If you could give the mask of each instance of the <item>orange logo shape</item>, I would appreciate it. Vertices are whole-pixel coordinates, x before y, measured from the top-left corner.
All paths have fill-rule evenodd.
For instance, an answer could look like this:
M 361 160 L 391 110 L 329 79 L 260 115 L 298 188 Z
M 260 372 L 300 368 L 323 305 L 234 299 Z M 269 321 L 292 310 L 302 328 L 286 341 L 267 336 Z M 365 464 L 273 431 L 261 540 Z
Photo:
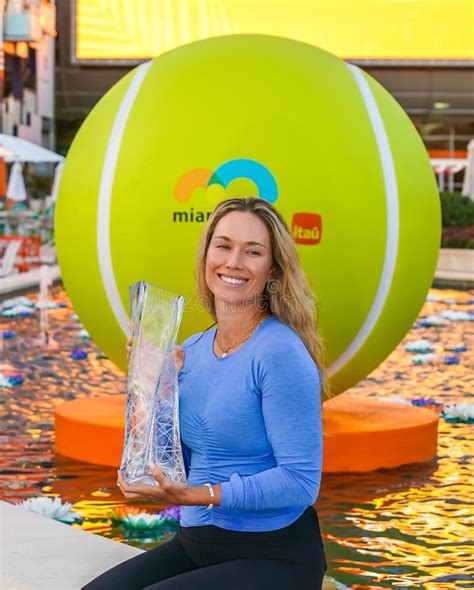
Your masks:
M 292 232 L 292 236 L 295 243 L 308 245 L 317 244 L 320 242 L 322 234 L 322 219 L 320 215 L 312 213 L 296 213 L 293 215 L 291 228 Z
M 212 170 L 206 169 L 194 169 L 189 171 L 180 178 L 175 188 L 175 199 L 184 203 L 191 199 L 194 188 L 199 187 L 207 187 L 208 183 L 211 178 L 213 173 Z

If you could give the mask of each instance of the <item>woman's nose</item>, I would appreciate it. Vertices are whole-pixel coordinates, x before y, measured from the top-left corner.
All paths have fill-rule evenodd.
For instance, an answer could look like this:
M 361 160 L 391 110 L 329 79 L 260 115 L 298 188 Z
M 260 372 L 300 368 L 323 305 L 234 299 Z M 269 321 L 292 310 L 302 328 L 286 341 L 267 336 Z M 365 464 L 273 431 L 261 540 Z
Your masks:
M 241 258 L 241 253 L 236 249 L 235 249 L 230 252 L 226 262 L 226 266 L 230 268 L 240 268 L 242 267 Z

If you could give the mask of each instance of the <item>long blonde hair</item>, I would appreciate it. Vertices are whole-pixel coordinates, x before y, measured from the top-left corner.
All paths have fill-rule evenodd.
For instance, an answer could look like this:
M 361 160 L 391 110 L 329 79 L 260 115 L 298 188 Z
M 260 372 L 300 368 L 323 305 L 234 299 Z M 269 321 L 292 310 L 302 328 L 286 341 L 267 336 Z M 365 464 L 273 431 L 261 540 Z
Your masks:
M 330 394 L 323 361 L 324 353 L 323 340 L 317 328 L 317 303 L 306 276 L 301 266 L 298 254 L 290 233 L 289 227 L 281 215 L 268 201 L 254 197 L 228 199 L 219 203 L 213 211 L 201 236 L 197 251 L 196 268 L 196 289 L 198 298 L 216 322 L 216 315 L 214 295 L 208 286 L 205 278 L 207 253 L 217 223 L 227 214 L 233 211 L 249 212 L 255 214 L 265 223 L 271 237 L 273 278 L 268 282 L 262 295 L 262 306 L 278 319 L 293 329 L 299 334 L 320 371 L 321 379 L 322 398 L 328 398 Z

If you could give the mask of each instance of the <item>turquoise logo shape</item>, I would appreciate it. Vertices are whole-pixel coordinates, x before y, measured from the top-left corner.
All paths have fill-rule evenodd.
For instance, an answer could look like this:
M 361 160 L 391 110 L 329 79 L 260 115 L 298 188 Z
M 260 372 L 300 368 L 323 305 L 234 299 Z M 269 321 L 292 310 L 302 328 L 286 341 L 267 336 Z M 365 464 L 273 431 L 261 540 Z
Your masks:
M 278 187 L 274 177 L 270 171 L 263 165 L 256 160 L 241 158 L 228 161 L 219 166 L 213 173 L 209 181 L 208 186 L 215 184 L 220 184 L 225 190 L 233 180 L 240 178 L 246 178 L 254 182 L 258 189 L 259 197 L 273 204 L 278 198 Z

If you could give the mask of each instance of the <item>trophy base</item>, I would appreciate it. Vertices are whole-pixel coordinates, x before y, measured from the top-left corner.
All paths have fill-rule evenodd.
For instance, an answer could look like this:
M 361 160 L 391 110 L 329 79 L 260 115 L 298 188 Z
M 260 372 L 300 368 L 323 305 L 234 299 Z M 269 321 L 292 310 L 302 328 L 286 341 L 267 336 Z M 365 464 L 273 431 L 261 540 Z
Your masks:
M 429 409 L 366 398 L 347 393 L 338 396 L 324 403 L 323 408 L 324 453 L 323 472 L 366 472 L 381 468 L 393 468 L 405 464 L 427 462 L 436 457 L 438 414 Z M 120 467 L 123 446 L 126 403 L 125 396 L 118 395 L 81 399 L 63 403 L 55 409 L 55 449 L 58 453 L 77 460 L 114 467 Z
M 158 482 L 151 476 L 149 475 L 143 475 L 138 477 L 137 477 L 126 480 L 129 485 L 147 485 L 152 486 L 158 488 L 159 486 Z

